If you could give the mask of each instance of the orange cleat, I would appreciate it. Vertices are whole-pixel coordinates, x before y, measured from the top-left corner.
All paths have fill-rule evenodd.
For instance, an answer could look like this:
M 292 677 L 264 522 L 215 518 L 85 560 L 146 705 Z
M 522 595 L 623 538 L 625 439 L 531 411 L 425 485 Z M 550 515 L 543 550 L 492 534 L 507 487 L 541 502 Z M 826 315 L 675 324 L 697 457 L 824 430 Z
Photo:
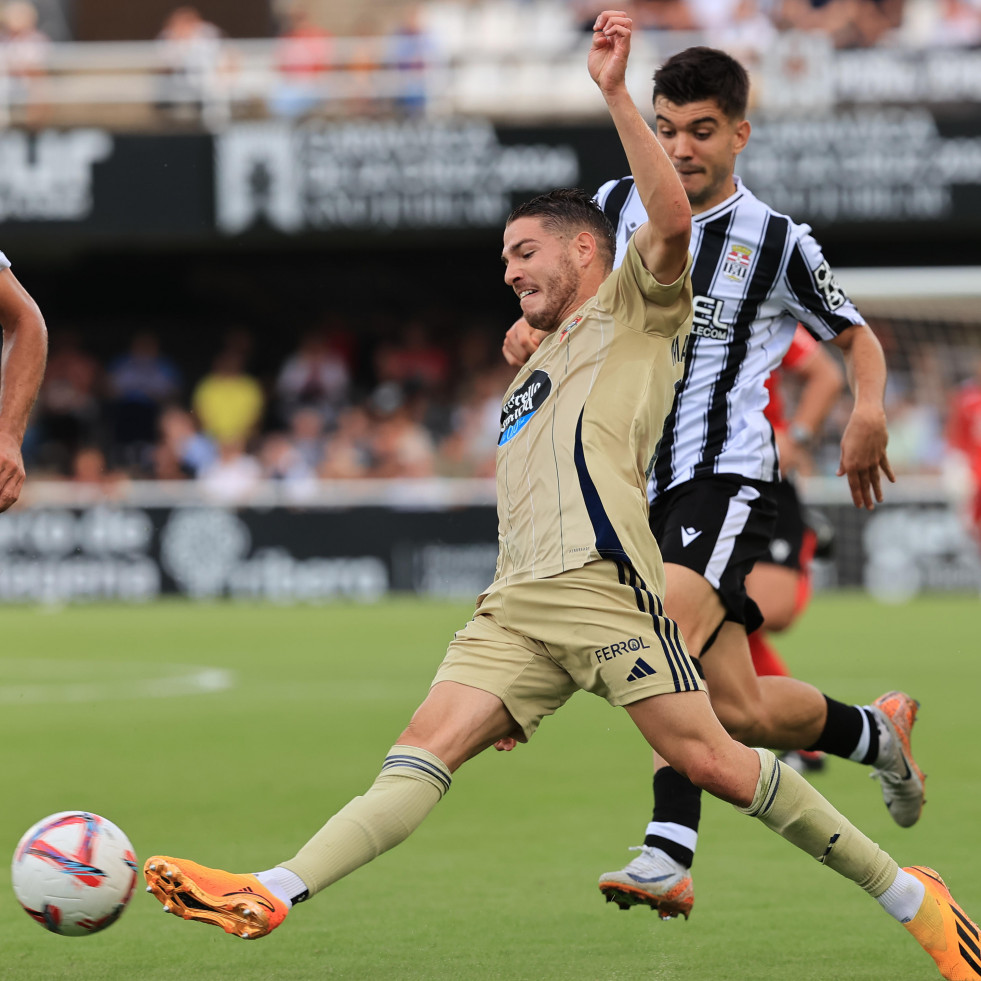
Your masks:
M 283 921 L 290 908 L 250 874 L 235 874 L 203 866 L 189 860 L 154 855 L 144 864 L 144 875 L 148 884 L 147 888 L 163 905 L 164 910 L 186 919 L 220 926 L 226 932 L 248 940 L 267 935 Z
M 953 899 L 942 878 L 931 868 L 914 866 L 903 869 L 925 884 L 926 892 L 917 914 L 905 927 L 934 960 L 942 976 L 949 981 L 979 981 L 981 977 L 981 935 L 978 928 Z
M 879 763 L 873 774 L 880 782 L 884 801 L 894 821 L 902 827 L 910 827 L 918 821 L 925 801 L 924 794 L 925 776 L 914 761 L 910 741 L 912 728 L 916 720 L 919 703 L 904 692 L 892 691 L 881 696 L 873 703 L 872 708 L 893 737 L 887 759 Z

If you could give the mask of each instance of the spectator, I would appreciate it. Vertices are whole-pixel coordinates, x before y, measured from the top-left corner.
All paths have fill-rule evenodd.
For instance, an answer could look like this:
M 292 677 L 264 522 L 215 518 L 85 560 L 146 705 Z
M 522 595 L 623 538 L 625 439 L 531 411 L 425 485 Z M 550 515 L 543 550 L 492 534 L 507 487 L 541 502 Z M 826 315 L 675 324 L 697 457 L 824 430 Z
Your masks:
M 35 5 L 27 0 L 11 0 L 0 7 L 0 62 L 10 82 L 9 102 L 23 106 L 22 123 L 31 126 L 41 125 L 48 114 L 39 83 L 46 73 L 50 44 L 48 36 L 38 28 L 38 13 Z
M 432 438 L 426 428 L 416 421 L 402 389 L 393 383 L 385 383 L 373 394 L 371 404 L 376 419 L 370 444 L 373 461 L 370 476 L 378 478 L 427 477 L 435 474 L 435 449 Z
M 222 48 L 222 33 L 216 25 L 204 19 L 196 7 L 185 5 L 174 8 L 166 18 L 157 38 L 161 45 L 161 59 L 164 69 L 164 79 L 159 106 L 178 118 L 193 118 L 200 112 L 217 73 L 224 67 Z
M 263 477 L 281 484 L 286 494 L 292 501 L 299 502 L 312 496 L 316 490 L 316 471 L 306 463 L 287 433 L 278 431 L 267 434 L 263 439 L 259 456 Z
M 289 118 L 295 118 L 310 112 L 323 102 L 326 96 L 325 79 L 331 67 L 332 53 L 332 36 L 314 20 L 307 4 L 303 2 L 295 2 L 288 7 L 283 17 L 283 25 L 278 36 L 275 56 L 276 68 L 280 78 L 270 103 L 272 114 Z
M 631 6 L 631 14 L 643 30 L 680 30 L 689 31 L 696 30 L 698 26 L 693 10 L 687 0 L 636 0 Z
M 368 477 L 372 466 L 371 441 L 372 426 L 370 417 L 365 409 L 359 406 L 351 406 L 341 413 L 336 430 L 328 439 L 325 447 L 323 460 L 318 471 L 319 476 L 325 479 L 354 479 Z
M 192 397 L 193 408 L 204 431 L 219 443 L 244 443 L 254 432 L 262 417 L 265 399 L 260 383 L 245 371 L 244 356 L 240 347 L 233 345 L 224 348 L 215 359 L 212 371 L 197 384 Z
M 440 468 L 449 475 L 489 477 L 494 475 L 498 440 L 500 433 L 501 400 L 514 371 L 505 366 L 501 368 L 487 369 L 470 378 L 461 387 L 461 398 L 451 412 L 452 431 L 440 445 Z
M 218 454 L 217 448 L 213 441 L 199 431 L 192 414 L 176 404 L 165 408 L 159 419 L 159 439 L 155 449 L 155 470 L 162 479 L 170 479 L 160 474 L 176 469 L 178 475 L 186 477 L 196 477 L 216 461 Z
M 156 335 L 148 331 L 141 331 L 134 336 L 128 352 L 120 356 L 110 363 L 107 374 L 107 385 L 114 440 L 122 452 L 124 462 L 137 463 L 155 439 L 158 418 L 162 406 L 180 396 L 181 374 L 175 363 L 161 353 Z
M 73 456 L 81 446 L 99 443 L 102 435 L 99 398 L 102 381 L 102 368 L 94 357 L 82 349 L 77 332 L 68 328 L 52 332 L 50 354 L 38 401 L 38 427 L 40 431 L 38 454 L 40 466 L 68 475 Z
M 345 358 L 333 347 L 327 333 L 317 330 L 305 334 L 297 351 L 284 362 L 276 380 L 277 413 L 281 422 L 288 424 L 299 409 L 308 407 L 319 413 L 324 423 L 332 423 L 339 409 L 347 401 L 350 385 L 350 371 Z
M 375 358 L 376 377 L 380 383 L 393 382 L 403 386 L 409 384 L 431 391 L 443 385 L 449 377 L 450 361 L 445 347 L 432 344 L 424 323 L 413 320 L 406 326 L 398 343 L 384 343 L 376 349 Z
M 434 41 L 423 26 L 421 7 L 412 6 L 408 9 L 402 20 L 388 39 L 388 64 L 402 74 L 394 104 L 396 111 L 405 116 L 414 117 L 423 115 L 426 107 L 426 71 L 434 56 Z
M 203 469 L 199 477 L 199 484 L 206 497 L 218 502 L 233 504 L 246 501 L 258 487 L 262 478 L 262 469 L 258 460 L 246 452 L 244 441 L 240 439 L 227 439 L 220 444 L 217 460 Z
M 806 31 L 819 31 L 829 36 L 836 48 L 845 49 L 871 47 L 878 43 L 890 31 L 901 26 L 904 0 L 782 0 L 777 10 L 776 22 L 779 28 Z
M 93 491 L 96 497 L 116 495 L 124 489 L 128 481 L 126 473 L 116 470 L 110 470 L 107 466 L 106 456 L 100 448 L 95 446 L 83 446 L 74 454 L 71 467 L 71 481 L 78 487 Z
M 759 0 L 689 0 L 693 14 L 700 29 L 706 31 L 706 40 L 709 45 L 727 50 L 735 56 L 741 56 L 754 64 L 773 41 L 776 34 L 776 28 L 761 6 Z
M 314 472 L 318 470 L 324 458 L 326 443 L 323 418 L 319 412 L 311 408 L 304 408 L 296 411 L 291 418 L 289 435 L 293 445 L 307 467 Z

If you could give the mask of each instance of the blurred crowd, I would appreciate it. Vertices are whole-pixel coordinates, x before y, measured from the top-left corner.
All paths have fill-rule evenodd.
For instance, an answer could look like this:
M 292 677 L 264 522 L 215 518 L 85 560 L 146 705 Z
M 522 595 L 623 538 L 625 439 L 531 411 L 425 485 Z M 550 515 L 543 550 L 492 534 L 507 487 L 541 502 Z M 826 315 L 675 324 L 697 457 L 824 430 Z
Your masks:
M 603 5 L 595 0 L 388 0 L 371 11 L 334 0 L 283 0 L 272 4 L 271 54 L 265 91 L 253 93 L 271 115 L 292 118 L 323 110 L 328 103 L 348 111 L 417 113 L 425 109 L 427 68 L 455 55 L 465 60 L 475 51 L 509 50 L 517 31 L 552 54 L 575 45 Z M 624 5 L 643 31 L 700 33 L 704 41 L 752 60 L 766 51 L 779 32 L 802 31 L 824 34 L 837 49 L 850 49 L 889 45 L 972 48 L 981 46 L 981 0 L 628 0 Z M 203 95 L 245 68 L 244 43 L 229 38 L 222 24 L 209 20 L 196 5 L 180 4 L 171 9 L 157 29 L 159 88 L 158 110 L 191 113 Z M 30 87 L 45 70 L 51 41 L 71 41 L 71 4 L 64 0 L 6 0 L 0 3 L 0 80 L 14 89 Z
M 175 357 L 162 348 L 160 335 L 145 329 L 134 334 L 124 349 L 106 357 L 93 355 L 77 330 L 52 328 L 49 368 L 25 443 L 25 455 L 32 477 L 105 485 L 132 479 L 199 480 L 212 497 L 238 499 L 263 480 L 281 481 L 298 490 L 319 479 L 426 477 L 486 477 L 493 476 L 502 396 L 514 373 L 499 353 L 503 330 L 476 326 L 461 332 L 448 322 L 431 327 L 425 319 L 411 320 L 397 332 L 358 332 L 352 322 L 334 316 L 303 333 L 294 349 L 273 360 L 257 348 L 255 334 L 241 328 L 228 329 L 204 355 L 211 362 L 199 374 L 189 370 L 186 350 Z M 981 378 L 981 349 L 977 325 L 872 320 L 889 360 L 890 459 L 897 474 L 939 474 L 949 461 L 948 414 L 960 388 Z M 810 474 L 832 476 L 838 466 L 838 442 L 850 408 L 845 396 L 816 443 Z M 784 397 L 794 401 L 792 378 Z
M 501 396 L 514 373 L 500 357 L 500 336 L 476 328 L 453 337 L 435 339 L 423 322 L 409 322 L 397 336 L 362 338 L 345 323 L 336 320 L 310 328 L 282 360 L 271 366 L 256 348 L 254 334 L 238 327 L 225 332 L 205 373 L 193 378 L 162 347 L 157 333 L 137 331 L 126 349 L 105 360 L 90 353 L 77 331 L 52 329 L 48 369 L 25 445 L 25 458 L 33 476 L 102 484 L 124 479 L 200 480 L 215 497 L 239 498 L 261 480 L 285 481 L 296 487 L 320 478 L 330 479 L 492 475 L 498 434 Z

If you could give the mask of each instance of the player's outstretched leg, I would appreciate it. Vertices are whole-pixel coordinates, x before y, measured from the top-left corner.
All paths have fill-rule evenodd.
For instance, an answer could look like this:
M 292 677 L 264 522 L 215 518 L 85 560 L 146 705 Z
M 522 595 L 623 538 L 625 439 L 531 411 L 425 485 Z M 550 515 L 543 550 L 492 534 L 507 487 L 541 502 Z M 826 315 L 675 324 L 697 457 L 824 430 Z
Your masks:
M 263 937 L 274 929 L 285 919 L 290 907 L 266 888 L 254 875 L 229 873 L 222 870 L 209 868 L 188 860 L 162 856 L 153 856 L 145 862 L 144 873 L 148 884 L 147 888 L 163 905 L 164 910 L 182 918 L 219 926 L 227 933 L 247 939 Z
M 978 981 L 981 977 L 981 935 L 978 928 L 952 898 L 942 878 L 932 869 L 920 866 L 903 869 L 925 885 L 925 895 L 918 911 L 913 919 L 905 924 L 906 928 L 934 960 L 942 976 L 949 981 Z
M 879 761 L 873 774 L 880 782 L 884 801 L 893 819 L 902 827 L 911 827 L 919 818 L 925 801 L 924 792 L 925 776 L 916 764 L 912 754 L 910 740 L 912 728 L 916 719 L 919 703 L 904 692 L 893 691 L 880 696 L 872 705 L 873 710 L 890 735 L 884 760 Z
M 768 751 L 757 750 L 761 763 L 760 777 L 753 803 L 738 810 L 760 819 L 764 824 L 829 867 L 857 883 L 908 930 L 933 959 L 946 981 L 981 981 L 981 932 L 953 899 L 941 877 L 931 869 L 919 866 L 899 869 L 894 861 L 841 815 L 802 778 L 778 762 Z
M 147 861 L 144 870 L 149 890 L 164 906 L 164 910 L 186 919 L 219 926 L 228 933 L 248 939 L 263 937 L 283 921 L 293 904 L 309 897 L 403 841 L 424 819 L 452 784 L 450 770 L 436 756 L 421 748 L 399 744 L 391 748 L 378 777 L 364 795 L 354 798 L 308 841 L 293 859 L 257 874 L 235 874 L 166 856 L 155 856 Z

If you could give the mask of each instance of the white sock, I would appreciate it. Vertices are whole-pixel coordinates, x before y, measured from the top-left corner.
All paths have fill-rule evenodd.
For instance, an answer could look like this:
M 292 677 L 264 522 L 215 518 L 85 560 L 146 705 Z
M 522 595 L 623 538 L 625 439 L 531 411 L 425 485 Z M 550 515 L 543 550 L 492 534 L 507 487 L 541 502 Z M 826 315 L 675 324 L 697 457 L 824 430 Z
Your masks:
M 295 899 L 307 893 L 308 889 L 302 879 L 290 870 L 278 866 L 255 874 L 257 879 L 272 893 L 291 908 Z
M 868 707 L 856 707 L 860 708 L 863 722 L 863 730 L 858 743 L 854 751 L 850 754 L 849 759 L 857 762 L 861 762 L 867 754 L 869 749 L 870 737 L 869 722 L 870 711 Z
M 879 745 L 878 756 L 875 762 L 876 766 L 880 765 L 888 760 L 892 746 L 893 737 L 890 728 L 882 722 L 878 713 L 872 712 L 878 732 Z
M 900 868 L 894 881 L 885 892 L 876 898 L 882 907 L 891 915 L 901 923 L 907 923 L 911 921 L 918 911 L 925 894 L 925 886 L 920 880 Z

